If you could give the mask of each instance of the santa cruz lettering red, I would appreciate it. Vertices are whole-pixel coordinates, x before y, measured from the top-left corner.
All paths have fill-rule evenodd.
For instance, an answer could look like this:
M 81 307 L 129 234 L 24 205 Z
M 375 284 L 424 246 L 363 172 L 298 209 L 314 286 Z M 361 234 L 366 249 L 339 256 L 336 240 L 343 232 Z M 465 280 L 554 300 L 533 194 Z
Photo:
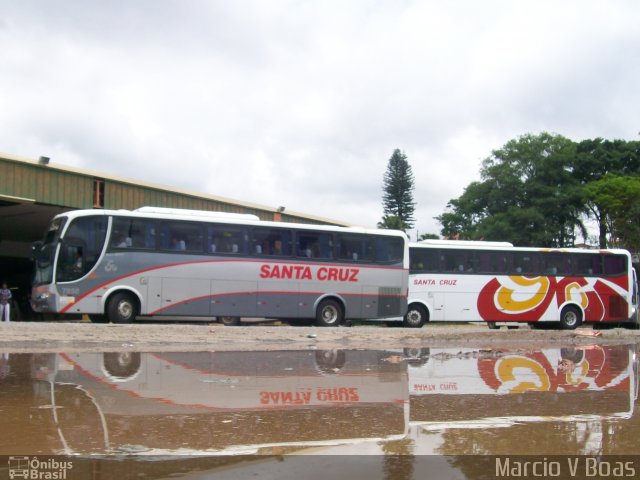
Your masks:
M 298 265 L 263 264 L 260 268 L 260 278 L 267 279 L 311 280 L 345 282 L 359 282 L 358 276 L 361 269 L 344 267 L 320 267 L 314 272 L 310 266 Z

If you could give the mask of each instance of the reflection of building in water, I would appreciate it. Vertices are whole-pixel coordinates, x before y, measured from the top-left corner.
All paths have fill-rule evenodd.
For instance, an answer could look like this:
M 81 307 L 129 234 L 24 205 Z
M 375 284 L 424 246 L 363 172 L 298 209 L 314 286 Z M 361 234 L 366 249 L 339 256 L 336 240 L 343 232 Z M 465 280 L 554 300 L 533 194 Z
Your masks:
M 32 374 L 35 397 L 40 410 L 50 416 L 50 420 L 40 423 L 40 444 L 36 453 L 243 453 L 278 448 L 341 444 L 405 438 L 408 420 L 408 391 L 406 366 L 382 361 L 382 352 L 340 351 L 328 351 L 163 353 L 81 353 L 54 355 L 33 355 Z
M 634 348 L 623 346 L 592 346 L 587 348 L 548 349 L 523 353 L 463 351 L 459 349 L 431 351 L 429 361 L 419 366 L 409 366 L 410 404 L 410 423 L 421 432 L 442 432 L 444 442 L 440 454 L 537 454 L 601 454 L 605 445 L 610 442 L 604 422 L 632 418 L 638 391 L 638 370 Z M 535 446 L 536 431 L 540 433 L 541 442 Z M 498 435 L 493 429 L 509 426 Z

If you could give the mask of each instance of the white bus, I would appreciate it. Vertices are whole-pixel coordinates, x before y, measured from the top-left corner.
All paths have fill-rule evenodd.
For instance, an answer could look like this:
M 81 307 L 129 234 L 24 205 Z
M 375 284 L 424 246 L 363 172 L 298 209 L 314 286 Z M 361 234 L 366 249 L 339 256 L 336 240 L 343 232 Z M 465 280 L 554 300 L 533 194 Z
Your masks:
M 626 323 L 638 327 L 638 291 L 636 275 L 629 252 L 621 249 L 605 250 L 522 248 L 503 242 L 477 242 L 428 240 L 410 244 L 409 306 L 404 320 L 406 325 L 419 328 L 427 321 L 487 322 L 490 328 L 496 327 L 498 322 L 525 322 L 534 327 L 545 325 L 558 325 L 564 329 L 574 329 L 583 323 L 608 324 Z
M 402 315 L 406 308 L 408 277 L 408 241 L 403 232 L 261 221 L 256 216 L 146 207 L 134 211 L 80 210 L 60 214 L 52 220 L 43 242 L 34 247 L 36 268 L 32 293 L 32 306 L 35 312 L 62 314 L 87 314 L 93 322 L 128 323 L 137 317 L 216 318 L 226 324 L 238 324 L 241 317 L 292 319 L 315 319 L 318 326 L 337 326 L 347 319 L 379 319 Z

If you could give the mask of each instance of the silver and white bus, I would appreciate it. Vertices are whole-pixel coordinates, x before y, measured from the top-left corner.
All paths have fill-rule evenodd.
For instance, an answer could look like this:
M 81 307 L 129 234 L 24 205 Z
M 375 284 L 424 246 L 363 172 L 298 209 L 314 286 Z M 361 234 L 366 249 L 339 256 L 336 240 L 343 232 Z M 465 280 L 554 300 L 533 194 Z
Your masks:
M 43 241 L 34 247 L 36 268 L 32 293 L 32 307 L 37 313 L 86 314 L 94 322 L 128 323 L 137 317 L 216 318 L 226 324 L 238 324 L 241 317 L 292 319 L 315 319 L 318 326 L 337 326 L 347 319 L 380 319 L 401 316 L 406 310 L 408 275 L 408 241 L 404 232 L 260 221 L 257 216 L 149 207 L 132 211 L 78 210 L 61 214 L 53 218 Z

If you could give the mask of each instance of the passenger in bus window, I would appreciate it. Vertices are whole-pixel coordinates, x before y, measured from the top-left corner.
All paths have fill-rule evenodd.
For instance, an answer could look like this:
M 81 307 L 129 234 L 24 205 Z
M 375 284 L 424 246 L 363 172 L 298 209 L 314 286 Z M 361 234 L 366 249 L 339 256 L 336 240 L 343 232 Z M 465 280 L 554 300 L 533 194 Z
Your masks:
M 120 235 L 116 236 L 114 241 L 113 244 L 116 248 L 126 248 L 130 245 L 128 245 L 127 240 L 124 235 Z

